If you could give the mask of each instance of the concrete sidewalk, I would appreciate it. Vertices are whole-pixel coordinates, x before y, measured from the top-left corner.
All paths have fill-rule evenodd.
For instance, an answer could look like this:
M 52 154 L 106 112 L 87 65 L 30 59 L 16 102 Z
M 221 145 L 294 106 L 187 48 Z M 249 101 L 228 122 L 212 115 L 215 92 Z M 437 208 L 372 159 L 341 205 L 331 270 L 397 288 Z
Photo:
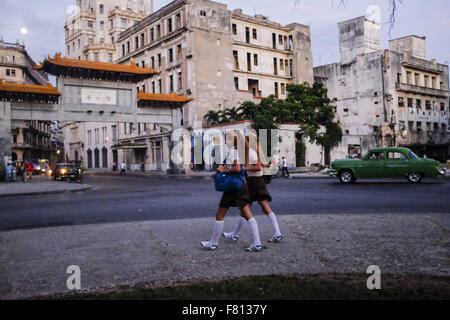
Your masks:
M 63 181 L 54 181 L 50 178 L 46 176 L 33 176 L 32 181 L 25 183 L 21 181 L 17 181 L 6 183 L 0 183 L 0 197 L 11 196 L 25 195 L 46 194 L 67 192 L 84 191 L 88 190 L 93 187 L 87 184 L 70 183 Z
M 278 244 L 269 244 L 265 241 L 272 236 L 271 226 L 265 216 L 257 216 L 261 237 L 267 248 L 260 252 L 253 253 L 243 250 L 251 243 L 249 227 L 244 226 L 240 239 L 234 244 L 221 239 L 217 251 L 206 251 L 200 247 L 200 241 L 209 239 L 215 218 L 191 219 L 70 226 L 0 232 L 0 299 L 11 299 L 68 292 L 66 282 L 69 275 L 65 273 L 69 265 L 78 265 L 81 269 L 81 285 L 83 292 L 123 285 L 146 283 L 153 285 L 169 285 L 180 281 L 217 279 L 250 275 L 283 274 L 304 274 L 353 272 L 364 273 L 369 265 L 379 265 L 382 273 L 450 275 L 450 233 L 441 223 L 439 219 L 429 215 L 370 214 L 352 215 L 278 215 L 280 227 L 285 237 L 284 241 Z M 225 221 L 224 231 L 230 231 L 234 226 L 238 211 L 232 210 Z

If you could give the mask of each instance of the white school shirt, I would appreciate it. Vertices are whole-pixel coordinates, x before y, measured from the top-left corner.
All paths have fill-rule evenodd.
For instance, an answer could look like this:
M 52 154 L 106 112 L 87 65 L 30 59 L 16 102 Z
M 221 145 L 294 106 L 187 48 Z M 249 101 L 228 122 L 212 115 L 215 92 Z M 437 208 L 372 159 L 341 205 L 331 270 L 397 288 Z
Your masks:
M 234 166 L 234 161 L 237 160 L 239 161 L 239 154 L 237 149 L 236 148 L 232 148 L 228 150 L 228 152 L 226 158 L 225 166 L 230 169 Z
M 249 149 L 249 163 L 250 165 L 255 164 L 255 165 L 257 164 L 258 156 L 256 151 L 252 149 Z M 261 170 L 253 172 L 247 171 L 247 175 L 250 177 L 258 177 L 263 176 L 263 173 L 262 169 Z
M 283 163 L 283 167 L 287 167 L 287 163 L 286 159 L 283 159 L 282 161 Z

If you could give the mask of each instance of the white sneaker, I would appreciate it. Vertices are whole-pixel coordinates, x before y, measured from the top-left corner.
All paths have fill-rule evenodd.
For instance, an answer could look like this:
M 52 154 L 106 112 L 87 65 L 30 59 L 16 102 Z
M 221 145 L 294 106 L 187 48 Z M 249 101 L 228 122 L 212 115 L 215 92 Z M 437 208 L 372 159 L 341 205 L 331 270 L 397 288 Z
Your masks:
M 282 235 L 278 236 L 275 236 L 272 238 L 268 240 L 268 242 L 273 243 L 277 243 L 282 241 L 283 237 Z
M 232 232 L 226 233 L 228 232 L 223 232 L 222 234 L 224 238 L 228 241 L 236 241 L 240 238 L 233 235 L 235 234 Z
M 250 247 L 246 248 L 246 251 L 253 252 L 261 251 L 262 247 L 262 245 L 258 245 L 252 244 Z
M 203 241 L 202 243 L 201 241 L 201 245 L 204 249 L 211 250 L 216 250 L 218 246 L 213 244 L 209 241 Z

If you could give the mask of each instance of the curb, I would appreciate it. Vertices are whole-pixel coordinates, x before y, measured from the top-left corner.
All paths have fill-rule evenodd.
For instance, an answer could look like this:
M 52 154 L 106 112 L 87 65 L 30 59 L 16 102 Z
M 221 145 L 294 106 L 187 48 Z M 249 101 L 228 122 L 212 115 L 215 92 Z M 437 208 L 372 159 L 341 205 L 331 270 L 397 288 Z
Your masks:
M 5 197 L 19 196 L 36 195 L 56 194 L 60 193 L 73 192 L 82 192 L 90 190 L 94 187 L 92 186 L 88 186 L 81 189 L 67 190 L 69 189 L 50 191 L 40 191 L 24 193 L 16 193 L 4 194 L 0 194 L 0 198 Z

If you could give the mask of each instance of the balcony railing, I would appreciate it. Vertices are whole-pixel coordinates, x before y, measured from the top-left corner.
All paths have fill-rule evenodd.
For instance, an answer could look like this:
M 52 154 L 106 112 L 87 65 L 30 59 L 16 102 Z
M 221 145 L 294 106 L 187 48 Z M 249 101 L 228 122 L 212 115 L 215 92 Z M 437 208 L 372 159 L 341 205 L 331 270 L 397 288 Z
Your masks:
M 434 96 L 448 98 L 446 97 L 450 96 L 449 91 L 432 88 L 425 87 L 409 84 L 401 83 L 397 82 L 396 85 L 396 90 L 421 94 L 424 94 Z

